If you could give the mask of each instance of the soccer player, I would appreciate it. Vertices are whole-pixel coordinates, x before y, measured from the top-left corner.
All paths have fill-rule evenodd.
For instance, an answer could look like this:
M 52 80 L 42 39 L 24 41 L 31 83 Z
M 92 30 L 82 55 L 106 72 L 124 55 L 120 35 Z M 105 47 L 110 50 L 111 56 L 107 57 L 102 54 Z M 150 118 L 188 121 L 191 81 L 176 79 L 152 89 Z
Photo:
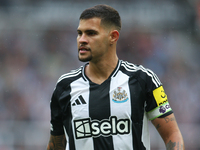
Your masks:
M 148 120 L 151 120 L 161 136 L 166 146 L 166 150 L 184 150 L 184 142 L 171 107 L 170 106 L 162 84 L 154 72 L 140 65 L 136 65 L 119 59 L 116 53 L 116 47 L 121 27 L 121 20 L 117 11 L 108 5 L 98 5 L 93 7 L 89 8 L 82 12 L 78 28 L 77 44 L 78 48 L 78 57 L 80 61 L 86 62 L 86 64 L 78 69 L 63 75 L 58 79 L 57 84 L 53 93 L 50 105 L 51 111 L 51 133 L 48 145 L 46 150 L 150 150 L 150 144 L 148 128 Z

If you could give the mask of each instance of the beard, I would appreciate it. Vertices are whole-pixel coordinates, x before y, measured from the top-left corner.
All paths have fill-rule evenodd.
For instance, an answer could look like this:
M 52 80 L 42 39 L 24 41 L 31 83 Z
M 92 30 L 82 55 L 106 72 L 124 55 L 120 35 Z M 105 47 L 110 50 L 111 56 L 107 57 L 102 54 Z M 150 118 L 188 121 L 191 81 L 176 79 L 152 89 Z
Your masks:
M 82 58 L 79 54 L 78 57 L 81 62 L 87 62 L 91 60 L 92 60 L 92 55 L 91 55 L 87 57 Z

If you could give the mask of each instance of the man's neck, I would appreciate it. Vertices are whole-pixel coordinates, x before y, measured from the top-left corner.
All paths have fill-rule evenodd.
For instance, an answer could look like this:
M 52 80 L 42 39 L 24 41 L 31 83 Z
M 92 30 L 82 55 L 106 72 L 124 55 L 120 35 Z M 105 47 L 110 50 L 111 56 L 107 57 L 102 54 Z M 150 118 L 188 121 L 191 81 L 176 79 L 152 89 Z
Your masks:
M 111 60 L 111 59 L 108 61 L 100 61 L 96 63 L 90 62 L 89 61 L 89 65 L 87 65 L 85 69 L 85 73 L 89 79 L 93 82 L 97 84 L 101 84 L 102 83 L 109 78 L 109 77 L 116 67 L 118 62 L 118 58 L 117 57 L 115 58 Z

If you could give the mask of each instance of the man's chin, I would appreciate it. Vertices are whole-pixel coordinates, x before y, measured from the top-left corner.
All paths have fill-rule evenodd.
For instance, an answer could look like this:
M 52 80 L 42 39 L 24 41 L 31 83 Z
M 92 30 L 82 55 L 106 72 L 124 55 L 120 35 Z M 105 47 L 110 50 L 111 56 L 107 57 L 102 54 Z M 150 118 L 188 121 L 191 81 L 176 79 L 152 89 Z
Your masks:
M 92 58 L 93 57 L 89 57 L 85 58 L 79 57 L 79 60 L 82 62 L 87 62 L 91 60 Z

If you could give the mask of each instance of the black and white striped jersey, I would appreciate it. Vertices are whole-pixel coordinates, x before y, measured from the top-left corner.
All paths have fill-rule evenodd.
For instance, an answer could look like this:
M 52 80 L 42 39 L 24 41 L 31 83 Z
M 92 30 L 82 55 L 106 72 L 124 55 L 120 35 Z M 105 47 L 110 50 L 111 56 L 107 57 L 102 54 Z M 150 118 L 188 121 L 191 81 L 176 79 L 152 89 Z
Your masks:
M 168 115 L 172 113 L 172 109 L 170 107 L 165 93 L 161 83 L 157 76 L 152 71 L 141 66 L 135 65 L 122 60 L 119 60 L 115 69 L 108 79 L 99 85 L 94 83 L 85 75 L 84 71 L 85 65 L 76 70 L 70 72 L 61 76 L 58 81 L 52 97 L 50 106 L 51 108 L 51 135 L 57 135 L 66 134 L 67 144 L 66 150 L 150 150 L 150 143 L 148 127 L 148 120 Z

